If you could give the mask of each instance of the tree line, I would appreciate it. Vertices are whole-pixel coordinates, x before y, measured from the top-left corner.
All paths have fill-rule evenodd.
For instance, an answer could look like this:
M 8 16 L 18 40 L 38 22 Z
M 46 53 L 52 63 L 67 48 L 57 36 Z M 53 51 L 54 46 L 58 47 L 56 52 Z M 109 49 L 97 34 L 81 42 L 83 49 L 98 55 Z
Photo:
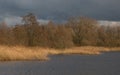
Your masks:
M 98 22 L 94 19 L 93 19 L 86 17 L 74 17 L 69 19 L 66 23 L 62 24 L 58 24 L 53 22 L 54 21 L 50 21 L 48 22 L 50 23 L 41 25 L 37 22 L 37 18 L 31 13 L 23 17 L 23 24 L 17 25 L 10 27 L 12 26 L 7 26 L 5 22 L 0 23 L 0 43 L 1 45 L 20 46 L 35 46 L 51 48 L 69 48 L 75 46 L 99 46 L 112 47 L 116 47 L 120 46 L 120 26 L 100 26 Z

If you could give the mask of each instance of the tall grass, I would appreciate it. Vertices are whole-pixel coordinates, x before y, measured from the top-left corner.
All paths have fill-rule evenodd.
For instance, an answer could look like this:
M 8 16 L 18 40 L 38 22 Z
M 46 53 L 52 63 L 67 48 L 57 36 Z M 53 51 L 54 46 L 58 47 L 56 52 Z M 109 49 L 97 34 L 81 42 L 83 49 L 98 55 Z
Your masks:
M 101 52 L 112 51 L 120 51 L 120 48 L 116 47 L 118 48 L 109 48 L 99 47 L 87 46 L 79 47 L 75 47 L 68 49 L 61 50 L 57 49 L 44 48 L 36 47 L 31 47 L 15 46 L 0 46 L 0 61 L 4 61 L 23 60 L 27 61 L 28 60 L 46 60 L 50 59 L 48 57 L 48 55 L 55 55 L 62 54 L 66 55 L 71 54 L 88 54 L 86 55 L 100 54 Z
M 85 17 L 80 17 L 71 19 L 65 23 L 63 24 L 58 24 L 51 21 L 47 24 L 43 25 L 41 25 L 37 22 L 37 18 L 32 14 L 31 13 L 23 17 L 23 24 L 19 25 L 16 25 L 12 27 L 8 26 L 4 23 L 0 23 L 0 60 L 45 60 L 49 58 L 47 56 L 50 54 L 99 54 L 103 51 L 119 51 L 120 49 L 120 26 L 113 27 L 107 26 L 102 26 L 98 25 L 97 21 L 93 19 Z M 117 47 L 115 48 L 107 48 L 109 47 Z M 98 46 L 103 46 L 101 47 L 96 47 Z
M 32 60 L 30 59 L 35 60 L 44 60 L 49 59 L 47 57 L 47 53 L 39 48 L 40 49 L 34 48 L 33 50 L 33 48 L 19 47 L 18 46 L 12 47 L 4 46 L 0 46 L 0 60 L 4 60 L 2 61 L 9 60 Z

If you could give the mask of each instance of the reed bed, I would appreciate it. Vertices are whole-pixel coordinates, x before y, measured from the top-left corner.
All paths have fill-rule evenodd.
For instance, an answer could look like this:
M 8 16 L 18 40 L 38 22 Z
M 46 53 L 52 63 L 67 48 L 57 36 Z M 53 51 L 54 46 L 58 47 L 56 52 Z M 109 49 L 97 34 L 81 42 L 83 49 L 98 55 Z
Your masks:
M 22 60 L 20 61 L 25 60 L 25 61 L 30 60 L 46 60 L 50 59 L 48 57 L 48 55 L 56 55 L 61 54 L 65 55 L 72 54 L 83 54 L 88 55 L 101 54 L 101 52 L 117 51 L 120 51 L 120 47 L 111 48 L 101 47 L 88 46 L 76 47 L 71 48 L 67 49 L 59 49 L 61 50 L 57 49 L 44 48 L 36 47 L 31 47 L 15 46 L 0 46 L 0 61 L 12 61 L 16 60 L 14 61 L 20 60 L 18 61 Z

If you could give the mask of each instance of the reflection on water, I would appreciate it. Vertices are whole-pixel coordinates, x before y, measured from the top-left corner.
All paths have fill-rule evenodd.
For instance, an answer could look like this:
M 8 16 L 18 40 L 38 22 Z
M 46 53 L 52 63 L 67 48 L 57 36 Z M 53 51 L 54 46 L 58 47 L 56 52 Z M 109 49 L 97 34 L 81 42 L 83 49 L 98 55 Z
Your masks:
M 24 61 L 18 62 L 20 61 L 14 62 L 16 61 L 12 62 L 0 62 L 0 75 L 120 75 L 120 53 L 116 53 L 118 52 L 114 53 L 107 53 L 100 55 L 91 55 L 93 56 L 85 55 L 71 55 L 65 56 L 61 55 L 51 56 L 51 60 L 47 61 Z

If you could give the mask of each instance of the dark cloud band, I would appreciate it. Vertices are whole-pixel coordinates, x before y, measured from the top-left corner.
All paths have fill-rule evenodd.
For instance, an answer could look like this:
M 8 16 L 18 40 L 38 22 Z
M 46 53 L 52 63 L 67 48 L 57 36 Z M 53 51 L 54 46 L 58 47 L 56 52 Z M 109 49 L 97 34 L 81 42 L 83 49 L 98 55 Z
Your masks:
M 120 9 L 119 11 L 120 4 L 120 0 L 0 0 L 0 16 L 3 16 L 7 14 L 17 16 L 21 16 L 25 14 L 30 12 L 34 13 L 40 18 L 46 19 L 61 20 L 67 19 L 68 17 L 75 16 L 86 16 L 94 18 L 100 20 L 120 20 Z

